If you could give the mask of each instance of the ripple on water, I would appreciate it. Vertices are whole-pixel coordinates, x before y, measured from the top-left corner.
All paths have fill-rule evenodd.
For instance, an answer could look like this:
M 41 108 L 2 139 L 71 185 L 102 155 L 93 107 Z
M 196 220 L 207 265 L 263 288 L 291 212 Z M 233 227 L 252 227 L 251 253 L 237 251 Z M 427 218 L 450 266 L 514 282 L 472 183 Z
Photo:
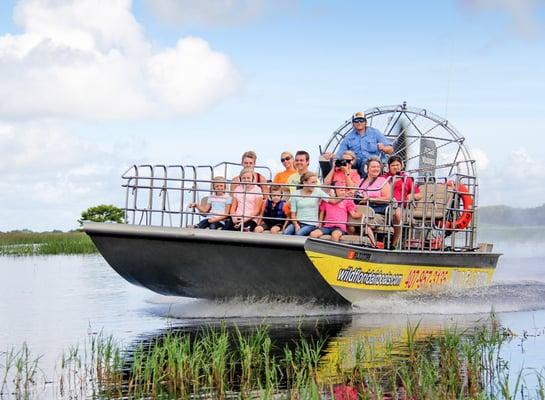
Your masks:
M 282 317 L 377 314 L 400 314 L 413 315 L 432 314 L 441 315 L 464 314 L 485 314 L 492 311 L 499 312 L 531 311 L 545 309 L 545 283 L 530 281 L 525 282 L 498 282 L 491 286 L 461 290 L 451 290 L 439 292 L 418 292 L 396 293 L 381 297 L 376 297 L 357 303 L 353 307 L 325 306 L 313 303 L 294 303 L 278 301 L 257 301 L 238 299 L 221 301 L 183 299 L 175 297 L 156 296 L 147 300 L 152 314 L 159 316 L 177 319 L 196 319 Z

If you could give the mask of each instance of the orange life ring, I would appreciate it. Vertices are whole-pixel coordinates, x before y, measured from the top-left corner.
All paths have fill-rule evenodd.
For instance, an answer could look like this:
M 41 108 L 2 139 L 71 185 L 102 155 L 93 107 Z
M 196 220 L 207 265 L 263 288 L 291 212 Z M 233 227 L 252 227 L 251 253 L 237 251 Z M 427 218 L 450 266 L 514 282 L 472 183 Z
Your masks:
M 463 205 L 463 211 L 459 218 L 453 223 L 452 221 L 447 221 L 444 228 L 448 229 L 464 229 L 468 227 L 473 217 L 473 199 L 469 192 L 468 188 L 462 183 L 457 183 L 456 189 L 462 201 Z M 448 181 L 447 185 L 451 187 L 455 185 L 453 181 Z

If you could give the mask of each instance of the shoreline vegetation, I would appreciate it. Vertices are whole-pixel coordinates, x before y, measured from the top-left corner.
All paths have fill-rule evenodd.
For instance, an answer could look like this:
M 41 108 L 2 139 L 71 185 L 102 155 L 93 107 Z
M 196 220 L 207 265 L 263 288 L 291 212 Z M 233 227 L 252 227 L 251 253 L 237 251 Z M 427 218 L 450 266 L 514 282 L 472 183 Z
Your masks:
M 39 357 L 34 356 L 26 345 L 0 353 L 0 397 L 7 394 L 28 398 L 47 390 L 58 398 L 88 398 L 92 394 L 102 399 L 121 398 L 134 399 L 138 398 L 275 399 L 513 399 L 523 393 L 522 398 L 545 399 L 545 384 L 543 371 L 523 369 L 519 371 L 510 370 L 509 362 L 502 357 L 502 347 L 515 336 L 507 329 L 501 328 L 493 316 L 483 326 L 463 329 L 454 327 L 432 334 L 409 324 L 399 336 L 357 338 L 341 341 L 318 335 L 306 336 L 301 333 L 282 345 L 278 344 L 264 325 L 242 331 L 236 326 L 204 327 L 195 332 L 168 331 L 156 336 L 124 345 L 114 338 L 101 333 L 89 337 L 83 347 L 69 347 L 60 357 L 53 378 L 44 376 Z
M 97 250 L 89 237 L 84 232 L 78 231 L 62 232 L 58 231 L 48 232 L 34 232 L 26 230 L 20 231 L 13 231 L 5 233 L 0 232 L 0 256 L 7 256 L 56 255 L 90 254 L 97 253 Z
M 511 227 L 545 227 L 545 203 L 540 206 L 531 208 L 519 208 L 502 205 L 492 206 L 485 206 L 479 207 L 478 213 L 479 223 L 489 225 Z

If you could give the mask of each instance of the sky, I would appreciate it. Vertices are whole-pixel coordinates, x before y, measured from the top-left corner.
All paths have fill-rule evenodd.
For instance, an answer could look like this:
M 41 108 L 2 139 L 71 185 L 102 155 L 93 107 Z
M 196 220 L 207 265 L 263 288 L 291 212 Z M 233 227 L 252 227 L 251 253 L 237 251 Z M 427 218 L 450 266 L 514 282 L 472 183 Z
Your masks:
M 100 204 L 124 205 L 121 174 L 133 164 L 214 164 L 221 161 L 238 161 L 243 152 L 252 148 L 258 155 L 258 162 L 280 171 L 280 152 L 307 149 L 316 161 L 319 145 L 325 144 L 332 132 L 355 112 L 377 106 L 403 103 L 425 109 L 448 119 L 464 137 L 477 162 L 480 190 L 480 206 L 500 204 L 531 208 L 545 203 L 545 0 L 487 0 L 358 2 L 354 1 L 238 0 L 1 0 L 0 9 L 0 232 L 18 229 L 47 230 L 76 228 L 79 214 L 88 207 Z

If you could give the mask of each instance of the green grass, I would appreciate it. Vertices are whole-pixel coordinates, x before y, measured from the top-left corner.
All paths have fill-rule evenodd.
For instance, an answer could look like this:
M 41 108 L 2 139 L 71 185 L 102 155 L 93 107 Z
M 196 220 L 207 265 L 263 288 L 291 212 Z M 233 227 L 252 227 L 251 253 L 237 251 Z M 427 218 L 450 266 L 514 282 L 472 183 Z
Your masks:
M 97 251 L 90 238 L 84 232 L 55 232 L 39 233 L 23 231 L 13 231 L 15 232 L 0 233 L 0 255 L 11 255 L 15 256 L 30 255 L 47 255 L 70 254 L 89 254 Z
M 507 399 L 517 397 L 526 377 L 533 373 L 537 378 L 540 387 L 527 398 L 545 399 L 542 371 L 510 371 L 508 362 L 500 357 L 501 346 L 512 338 L 493 321 L 485 326 L 462 331 L 453 327 L 433 335 L 422 333 L 419 326 L 408 326 L 403 336 L 378 340 L 355 338 L 348 342 L 337 342 L 328 352 L 335 352 L 336 358 L 325 357 L 327 338 L 308 339 L 302 336 L 279 349 L 275 346 L 265 325 L 243 333 L 237 328 L 204 328 L 199 333 L 173 332 L 125 347 L 112 337 L 101 334 L 92 337 L 83 349 L 71 347 L 62 355 L 60 367 L 56 373 L 56 393 L 59 398 L 86 398 L 91 393 L 102 399 L 118 398 L 189 399 L 197 398 L 218 399 L 331 399 L 335 398 L 358 399 Z M 1 394 L 12 393 L 24 394 L 36 388 L 38 361 L 25 346 L 22 351 L 7 351 L 0 364 Z

